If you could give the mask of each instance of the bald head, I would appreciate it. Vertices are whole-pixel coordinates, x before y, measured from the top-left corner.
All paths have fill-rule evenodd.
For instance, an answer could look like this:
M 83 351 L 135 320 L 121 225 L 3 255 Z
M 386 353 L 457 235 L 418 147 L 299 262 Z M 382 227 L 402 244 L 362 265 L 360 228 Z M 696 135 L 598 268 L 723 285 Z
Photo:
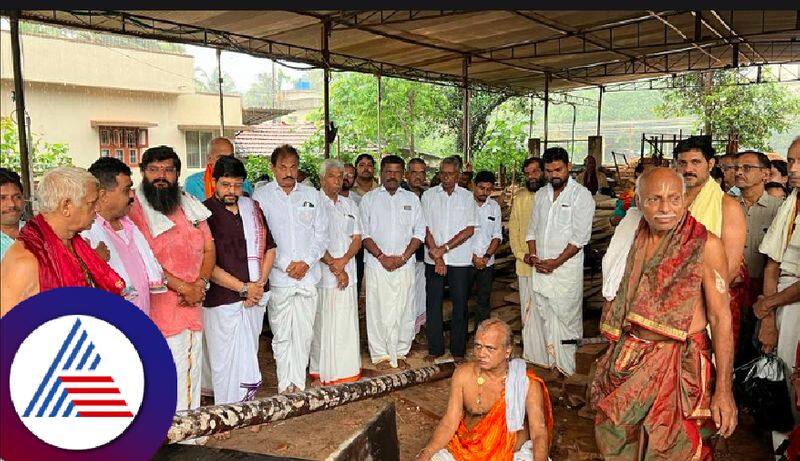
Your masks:
M 637 180 L 636 191 L 639 207 L 652 232 L 664 232 L 673 229 L 683 217 L 686 208 L 685 201 L 686 187 L 682 176 L 672 169 L 663 167 L 657 167 L 643 173 Z
M 223 137 L 219 137 L 211 140 L 209 144 L 208 155 L 208 164 L 213 166 L 221 156 L 229 156 L 234 154 L 234 144 L 230 139 Z

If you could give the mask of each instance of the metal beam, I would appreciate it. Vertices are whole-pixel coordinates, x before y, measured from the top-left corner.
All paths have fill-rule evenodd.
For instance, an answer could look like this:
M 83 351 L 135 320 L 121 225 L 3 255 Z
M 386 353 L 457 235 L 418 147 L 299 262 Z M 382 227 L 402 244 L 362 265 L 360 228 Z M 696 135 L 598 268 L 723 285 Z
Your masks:
M 471 154 L 470 143 L 470 102 L 469 79 L 469 73 L 470 57 L 466 55 L 463 59 L 462 68 L 462 88 L 463 93 L 462 108 L 462 118 L 463 152 L 464 164 L 470 161 Z
M 359 25 L 380 26 L 402 24 L 418 21 L 470 14 L 476 13 L 475 11 L 467 10 L 459 10 L 447 11 L 441 10 L 431 11 L 427 10 L 387 11 L 360 11 L 345 15 L 331 17 L 337 19 L 347 19 Z M 342 30 L 351 29 L 354 27 L 347 25 L 337 25 L 333 30 Z
M 594 86 L 592 82 L 562 76 L 556 69 L 536 65 L 532 66 L 525 66 L 513 64 L 504 61 L 498 60 L 484 54 L 477 54 L 469 50 L 458 49 L 447 46 L 426 42 L 394 33 L 384 31 L 373 27 L 356 24 L 351 21 L 338 19 L 334 17 L 327 16 L 312 12 L 295 12 L 298 14 L 317 18 L 321 20 L 326 18 L 334 22 L 347 25 L 355 29 L 370 33 L 375 35 L 413 45 L 427 48 L 449 53 L 460 56 L 468 52 L 473 58 L 502 65 L 514 69 L 531 73 L 542 74 L 546 72 L 558 78 L 575 83 Z
M 224 136 L 225 123 L 224 118 L 224 109 L 223 86 L 223 73 L 221 65 L 221 54 L 222 50 L 218 48 L 216 51 L 218 76 L 219 109 L 220 115 L 220 132 L 219 136 Z
M 574 32 L 565 35 L 560 33 L 539 39 L 530 39 L 508 44 L 483 49 L 478 51 L 481 54 L 514 49 L 522 47 L 537 47 L 548 42 L 559 41 L 565 38 L 572 37 L 582 39 L 589 33 L 596 33 L 641 23 L 655 20 L 653 16 L 649 14 L 642 16 L 638 16 L 628 19 L 579 28 Z M 688 11 L 666 11 L 657 14 L 661 16 L 667 17 L 685 14 Z
M 325 19 L 322 23 L 321 49 L 323 61 L 323 102 L 324 124 L 324 158 L 330 158 L 330 142 L 329 138 L 330 132 L 330 111 L 329 102 L 330 96 L 329 91 L 330 69 L 330 60 L 329 45 L 330 29 L 331 23 Z
M 602 106 L 603 96 L 605 90 L 602 86 L 599 88 L 599 92 L 597 106 L 597 120 L 596 135 L 598 136 L 600 135 L 601 123 Z
M 527 13 L 515 11 L 516 14 L 526 19 L 555 31 L 565 36 L 579 36 L 584 41 L 601 48 L 601 51 L 609 52 L 626 57 L 632 61 L 638 61 L 641 59 L 630 53 L 617 50 L 613 48 L 613 38 L 610 44 L 598 39 L 592 37 L 586 34 L 582 34 L 576 29 L 565 26 L 538 13 Z M 646 61 L 641 61 L 647 66 Z
M 379 72 L 377 75 L 377 137 L 378 155 L 380 156 L 382 150 L 381 135 L 381 117 L 382 95 L 382 84 L 381 75 Z
M 544 101 L 543 134 L 544 147 L 547 148 L 548 136 L 548 120 L 549 98 L 549 81 L 550 79 L 548 74 L 546 74 L 545 77 L 544 95 L 545 93 Z
M 28 128 L 26 125 L 26 109 L 24 91 L 24 83 L 22 70 L 21 53 L 19 30 L 19 13 L 15 11 L 11 14 L 10 23 L 11 44 L 12 52 L 12 61 L 14 84 L 14 94 L 16 110 L 17 128 L 19 147 L 21 174 L 21 180 L 23 187 L 23 195 L 25 204 L 24 215 L 27 219 L 32 216 L 32 187 L 33 183 L 31 174 L 28 139 Z

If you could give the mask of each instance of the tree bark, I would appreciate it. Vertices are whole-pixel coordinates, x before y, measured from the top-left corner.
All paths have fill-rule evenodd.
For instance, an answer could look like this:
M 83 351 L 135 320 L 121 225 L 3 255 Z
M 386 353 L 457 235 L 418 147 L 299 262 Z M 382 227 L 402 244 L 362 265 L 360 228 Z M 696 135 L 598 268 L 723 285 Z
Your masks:
M 301 393 L 278 395 L 260 399 L 232 404 L 201 407 L 175 416 L 164 443 L 173 443 L 255 425 L 278 421 L 336 407 L 345 404 L 369 398 L 383 396 L 393 391 L 419 384 L 449 378 L 454 370 L 454 363 L 443 364 L 407 370 L 399 373 L 381 376 L 356 382 L 327 387 L 312 388 Z

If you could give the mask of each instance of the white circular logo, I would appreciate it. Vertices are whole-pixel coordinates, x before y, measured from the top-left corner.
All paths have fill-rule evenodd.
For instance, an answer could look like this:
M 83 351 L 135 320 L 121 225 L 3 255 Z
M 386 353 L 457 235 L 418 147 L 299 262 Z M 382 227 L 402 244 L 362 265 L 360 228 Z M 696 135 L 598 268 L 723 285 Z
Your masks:
M 95 448 L 112 441 L 122 434 L 133 421 L 142 403 L 144 387 L 143 365 L 137 351 L 124 334 L 111 324 L 97 318 L 85 315 L 68 315 L 51 320 L 36 328 L 21 344 L 13 360 L 10 371 L 10 396 L 18 415 L 27 428 L 41 440 L 51 445 L 70 450 L 82 450 Z

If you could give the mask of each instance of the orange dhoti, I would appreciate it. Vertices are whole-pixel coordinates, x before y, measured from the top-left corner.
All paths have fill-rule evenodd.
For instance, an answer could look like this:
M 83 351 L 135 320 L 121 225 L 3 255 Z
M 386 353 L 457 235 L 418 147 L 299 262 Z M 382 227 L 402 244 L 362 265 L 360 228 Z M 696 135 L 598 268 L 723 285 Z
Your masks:
M 456 434 L 446 447 L 446 453 L 443 449 L 434 456 L 432 460 L 442 460 L 473 461 L 486 460 L 509 461 L 517 459 L 532 459 L 532 454 L 528 458 L 521 454 L 525 449 L 532 453 L 532 444 L 526 442 L 527 447 L 522 446 L 524 450 L 516 451 L 518 432 L 508 430 L 506 418 L 506 394 L 504 390 L 487 414 L 472 428 L 468 429 L 463 418 L 459 424 Z M 548 433 L 548 444 L 552 433 L 553 422 L 551 405 L 548 392 L 544 382 L 531 371 L 526 371 L 531 385 L 540 385 L 542 390 L 545 420 Z M 522 456 L 515 457 L 515 453 Z

